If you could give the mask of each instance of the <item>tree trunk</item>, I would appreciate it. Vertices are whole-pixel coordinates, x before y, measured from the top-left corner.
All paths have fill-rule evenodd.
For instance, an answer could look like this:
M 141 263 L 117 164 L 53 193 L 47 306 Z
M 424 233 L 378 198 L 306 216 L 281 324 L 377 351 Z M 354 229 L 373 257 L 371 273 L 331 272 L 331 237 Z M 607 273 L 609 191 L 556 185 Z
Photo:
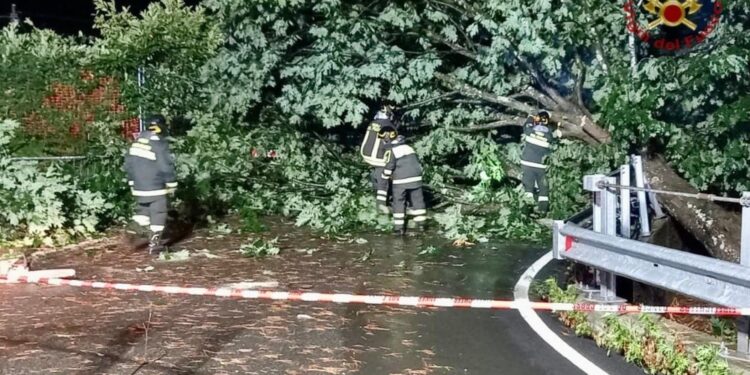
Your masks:
M 711 201 L 668 195 L 659 195 L 659 201 L 671 215 L 675 219 L 698 240 L 703 243 L 710 254 L 717 259 L 739 263 L 740 251 L 741 217 Z M 660 155 L 644 161 L 644 170 L 645 176 L 653 188 L 657 189 L 691 193 L 698 193 L 700 192 L 678 175 Z
M 711 201 L 700 200 L 664 195 L 659 198 L 671 216 L 675 219 L 704 245 L 712 256 L 722 260 L 738 262 L 740 253 L 740 217 Z M 559 123 L 564 136 L 579 139 L 593 146 L 610 143 L 611 139 L 609 132 L 594 122 L 588 111 L 557 95 L 553 95 L 557 104 L 555 110 L 550 111 L 552 119 Z M 657 157 L 644 162 L 645 166 L 644 172 L 652 187 L 665 190 L 698 193 L 696 189 L 676 173 L 663 158 Z M 480 99 L 505 106 L 512 113 L 532 113 L 533 107 L 512 97 L 502 96 L 480 90 L 450 75 L 435 73 L 436 78 L 463 95 Z M 510 177 L 518 171 L 506 167 Z

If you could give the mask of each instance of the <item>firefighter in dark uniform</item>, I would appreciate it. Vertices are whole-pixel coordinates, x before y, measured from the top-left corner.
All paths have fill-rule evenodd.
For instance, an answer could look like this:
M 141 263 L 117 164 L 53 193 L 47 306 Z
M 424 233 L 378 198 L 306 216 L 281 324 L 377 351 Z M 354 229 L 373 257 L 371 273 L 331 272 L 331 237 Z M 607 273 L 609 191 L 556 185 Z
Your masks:
M 382 177 L 381 188 L 385 188 L 390 180 L 392 186 L 394 230 L 394 234 L 402 235 L 406 234 L 407 212 L 409 216 L 409 221 L 413 220 L 418 231 L 424 231 L 424 225 L 427 218 L 426 213 L 426 207 L 423 195 L 422 184 L 422 168 L 414 149 L 406 143 L 404 136 L 398 135 L 395 127 L 381 128 L 381 136 L 386 144 L 386 162 Z M 406 210 L 407 203 L 411 204 L 410 209 Z
M 546 157 L 550 154 L 552 143 L 555 137 L 561 136 L 559 130 L 553 131 L 550 124 L 550 117 L 548 112 L 544 111 L 539 111 L 536 116 L 529 116 L 524 125 L 524 144 L 521 162 L 523 174 L 522 179 L 526 197 L 533 200 L 536 192 L 539 212 L 545 216 L 549 209 L 549 189 L 546 177 Z
M 386 128 L 396 128 L 392 121 L 392 112 L 389 106 L 384 106 L 377 114 L 367 129 L 365 136 L 361 145 L 360 153 L 364 160 L 372 167 L 371 176 L 371 181 L 373 188 L 376 192 L 376 201 L 378 209 L 382 214 L 389 214 L 388 203 L 388 184 L 382 184 L 383 169 L 386 163 L 385 156 L 386 147 L 381 134 L 381 129 Z
M 159 254 L 164 248 L 160 241 L 165 227 L 168 214 L 168 203 L 167 196 L 175 191 L 177 187 L 174 165 L 166 137 L 166 122 L 163 116 L 157 115 L 148 119 L 146 123 L 147 130 L 141 132 L 129 149 L 125 159 L 125 168 L 132 193 L 137 203 L 135 213 L 132 219 L 138 229 L 137 234 L 149 233 L 149 240 L 148 249 L 150 254 Z

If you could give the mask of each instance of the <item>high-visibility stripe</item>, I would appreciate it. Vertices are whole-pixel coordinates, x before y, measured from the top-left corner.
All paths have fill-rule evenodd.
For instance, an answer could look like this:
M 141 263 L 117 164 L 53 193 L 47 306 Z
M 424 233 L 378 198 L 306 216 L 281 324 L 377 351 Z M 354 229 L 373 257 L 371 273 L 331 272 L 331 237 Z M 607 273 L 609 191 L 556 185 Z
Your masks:
M 156 160 L 156 155 L 154 152 L 138 148 L 131 147 L 129 150 L 129 154 L 135 156 L 151 160 Z
M 422 216 L 418 216 L 414 218 L 415 223 L 416 222 L 420 222 L 425 221 L 427 220 L 427 216 L 421 215 Z
M 396 220 L 394 220 L 394 224 L 397 225 L 402 225 L 406 222 L 404 220 L 400 219 Z
M 545 196 L 539 196 L 538 199 L 539 202 L 549 201 L 549 197 Z
M 154 135 L 149 138 L 151 140 L 158 141 L 161 139 L 158 136 Z
M 377 167 L 383 167 L 386 165 L 386 161 L 383 159 L 379 159 L 367 156 L 363 156 L 363 158 L 369 165 Z
M 130 146 L 132 147 L 147 150 L 152 150 L 152 148 L 149 144 L 135 143 L 134 143 Z
M 161 190 L 142 191 L 138 190 L 132 190 L 132 194 L 133 196 L 142 197 L 150 197 L 166 195 L 168 190 L 164 189 L 159 189 Z
M 388 175 L 388 176 L 392 174 L 394 172 L 391 170 L 387 169 L 386 168 L 383 172 L 384 175 Z
M 387 195 L 387 191 L 383 190 L 377 190 L 377 194 L 380 195 Z
M 531 136 L 526 136 L 525 139 L 527 143 L 529 143 L 545 148 L 550 148 L 550 145 L 548 141 L 535 138 Z
M 150 228 L 151 231 L 155 232 L 159 232 L 164 230 L 165 226 L 163 225 L 151 225 Z
M 405 156 L 410 155 L 415 153 L 415 152 L 410 146 L 406 145 L 400 145 L 393 148 L 393 154 L 396 159 L 399 159 Z
M 397 180 L 393 180 L 393 184 L 404 184 L 414 182 L 422 181 L 422 177 L 420 176 L 416 176 L 418 177 L 413 177 L 402 179 Z
M 178 184 L 177 182 L 169 182 L 171 183 L 166 183 L 166 187 L 171 188 L 175 188 L 179 185 Z
M 426 214 L 426 209 L 420 209 L 416 210 L 407 210 L 407 214 L 414 216 L 418 215 L 422 215 Z
M 403 213 L 395 213 L 393 214 L 394 218 L 405 218 L 405 214 Z
M 128 181 L 128 185 L 130 186 L 134 186 L 134 181 Z
M 375 198 L 379 201 L 387 201 L 387 197 L 383 196 L 378 196 Z
M 139 143 L 144 144 L 149 144 L 149 140 L 144 138 L 140 138 L 136 141 Z
M 546 169 L 546 166 L 543 164 L 536 163 L 523 160 L 521 161 L 521 165 L 523 165 L 535 168 Z
M 132 218 L 137 224 L 143 226 L 147 226 L 150 224 L 150 220 L 149 216 L 141 215 L 134 215 Z

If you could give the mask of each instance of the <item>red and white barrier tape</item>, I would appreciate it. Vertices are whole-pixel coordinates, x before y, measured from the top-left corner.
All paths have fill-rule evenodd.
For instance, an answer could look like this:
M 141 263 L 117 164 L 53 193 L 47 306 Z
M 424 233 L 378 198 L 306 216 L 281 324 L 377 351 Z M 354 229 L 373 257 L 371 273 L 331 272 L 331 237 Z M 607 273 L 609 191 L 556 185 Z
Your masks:
M 526 306 L 536 310 L 559 311 L 633 313 L 672 314 L 681 315 L 750 316 L 750 308 L 702 307 L 670 306 L 619 305 L 517 301 L 473 299 L 467 298 L 442 298 L 422 296 L 374 295 L 335 294 L 292 291 L 288 292 L 280 291 L 238 289 L 226 288 L 214 288 L 144 285 L 51 278 L 29 277 L 0 277 L 0 281 L 11 283 L 27 283 L 129 291 L 152 292 L 168 294 L 225 297 L 248 299 L 259 299 L 281 301 L 293 301 L 322 302 L 423 307 L 444 307 L 490 309 L 518 309 Z

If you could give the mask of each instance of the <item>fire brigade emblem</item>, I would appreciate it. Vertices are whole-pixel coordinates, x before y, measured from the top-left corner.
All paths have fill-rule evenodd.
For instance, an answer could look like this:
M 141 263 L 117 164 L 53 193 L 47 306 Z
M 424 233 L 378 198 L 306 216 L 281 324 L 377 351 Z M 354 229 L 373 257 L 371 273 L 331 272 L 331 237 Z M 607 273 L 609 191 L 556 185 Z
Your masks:
M 645 43 L 656 49 L 664 51 L 677 51 L 691 48 L 705 41 L 719 25 L 723 8 L 721 0 L 643 0 L 643 5 L 636 5 L 634 0 L 626 0 L 624 7 L 627 31 Z M 647 24 L 641 25 L 638 17 L 640 8 L 649 19 Z
M 698 26 L 686 16 L 697 13 L 701 9 L 702 5 L 699 0 L 687 0 L 683 1 L 675 0 L 670 0 L 663 2 L 656 0 L 649 0 L 642 7 L 651 14 L 658 15 L 656 19 L 648 24 L 648 28 L 653 29 L 661 25 L 672 27 L 683 25 L 695 31 Z

